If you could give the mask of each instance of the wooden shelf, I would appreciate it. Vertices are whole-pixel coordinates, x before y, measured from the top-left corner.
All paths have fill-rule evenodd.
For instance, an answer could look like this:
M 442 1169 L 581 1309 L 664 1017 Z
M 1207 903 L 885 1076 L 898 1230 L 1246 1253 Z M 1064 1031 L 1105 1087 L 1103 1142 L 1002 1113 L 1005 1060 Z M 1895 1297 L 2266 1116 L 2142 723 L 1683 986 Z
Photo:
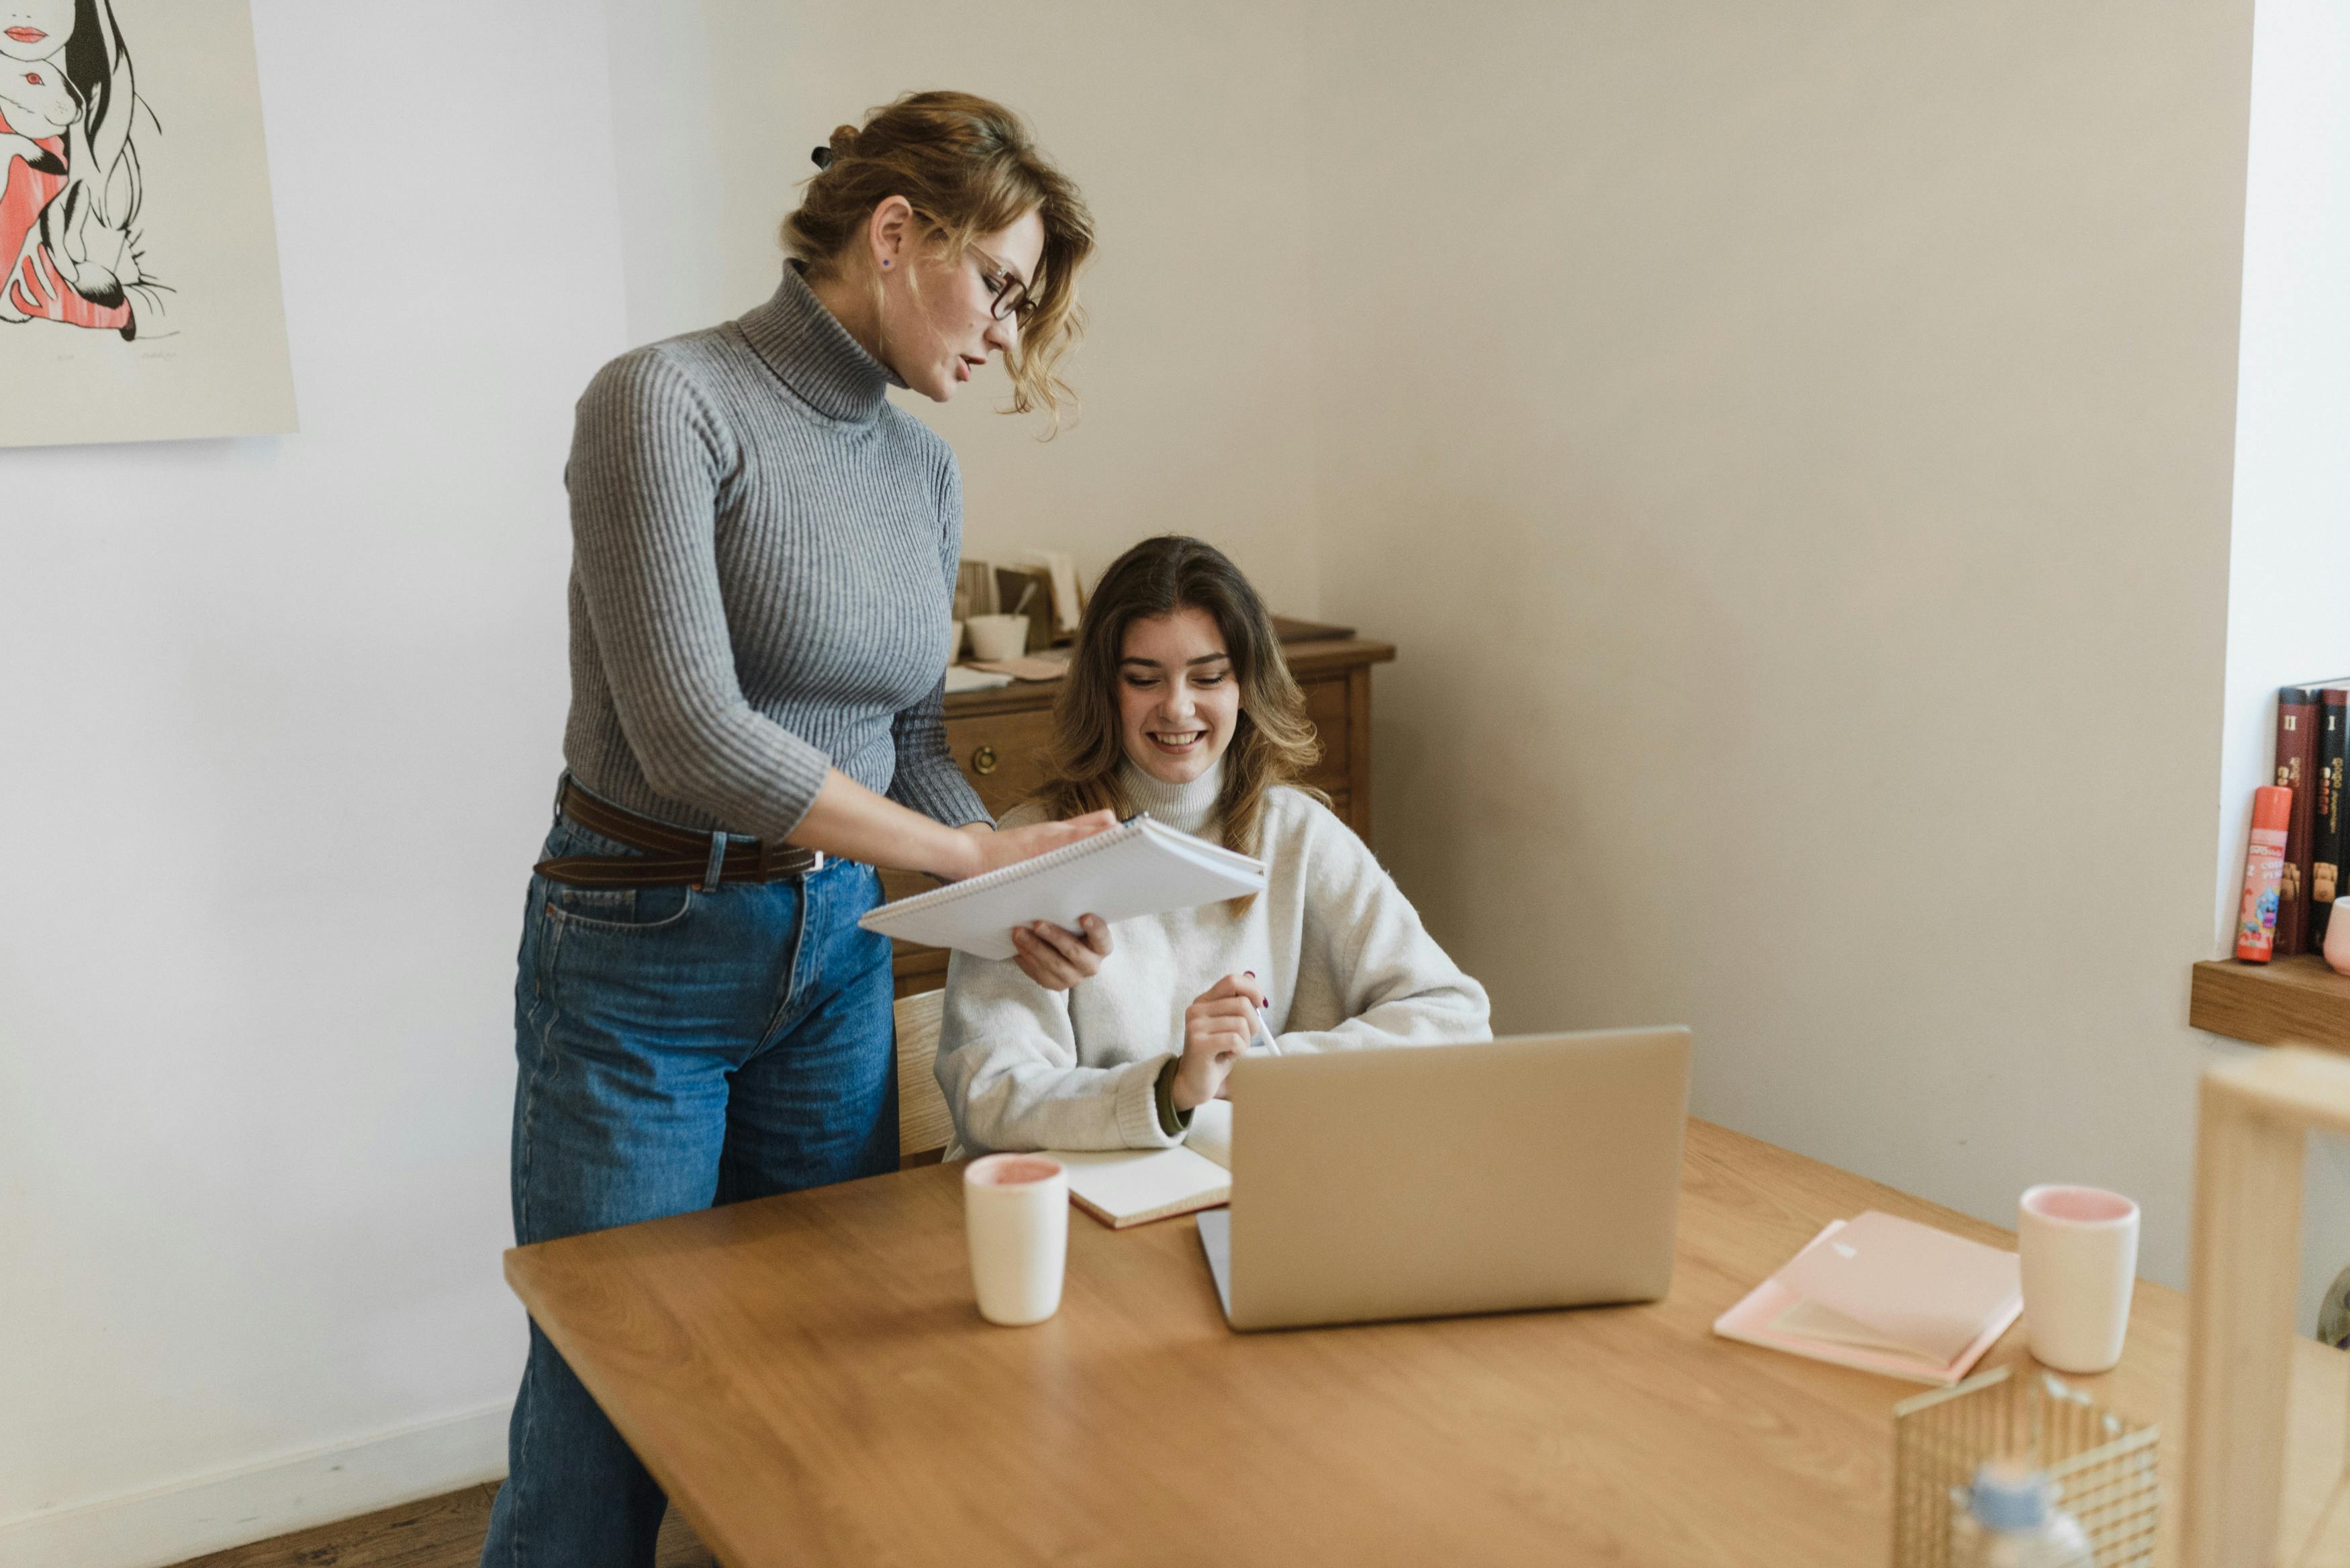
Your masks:
M 2350 1054 L 2350 977 L 2335 973 L 2320 957 L 2310 953 L 2256 965 L 2233 960 L 2202 961 L 2194 965 L 2189 1023 L 2192 1027 L 2256 1044 L 2297 1044 Z

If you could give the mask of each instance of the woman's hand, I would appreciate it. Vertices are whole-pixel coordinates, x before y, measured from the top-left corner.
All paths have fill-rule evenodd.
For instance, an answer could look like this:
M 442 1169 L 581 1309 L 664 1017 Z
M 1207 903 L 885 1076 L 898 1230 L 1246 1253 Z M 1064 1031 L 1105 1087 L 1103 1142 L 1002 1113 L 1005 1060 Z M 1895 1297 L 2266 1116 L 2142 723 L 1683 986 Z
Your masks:
M 1113 950 L 1107 923 L 1089 914 L 1080 919 L 1081 931 L 1073 932 L 1044 920 L 1012 930 L 1015 963 L 1029 978 L 1048 991 L 1066 991 L 1098 973 L 1103 961 Z M 977 824 L 963 835 L 972 842 L 976 864 L 965 876 L 975 875 L 1054 850 L 1118 826 L 1115 813 L 1105 809 L 1065 821 L 992 832 Z
M 1247 1048 L 1256 1033 L 1258 1011 L 1265 1002 L 1263 992 L 1252 974 L 1228 975 L 1192 1002 L 1185 1014 L 1185 1043 L 1170 1091 L 1175 1109 L 1187 1112 L 1217 1096 L 1238 1055 Z
M 1113 950 L 1107 924 L 1090 913 L 1080 919 L 1081 932 L 1073 932 L 1045 920 L 1014 929 L 1010 936 L 1016 950 L 1014 961 L 1030 979 L 1048 991 L 1066 991 L 1098 973 L 1102 963 Z
M 1103 809 L 1062 822 L 1041 823 L 1016 828 L 990 832 L 983 830 L 963 834 L 972 847 L 972 865 L 959 874 L 963 877 L 976 876 L 1055 850 L 1118 826 L 1115 813 Z

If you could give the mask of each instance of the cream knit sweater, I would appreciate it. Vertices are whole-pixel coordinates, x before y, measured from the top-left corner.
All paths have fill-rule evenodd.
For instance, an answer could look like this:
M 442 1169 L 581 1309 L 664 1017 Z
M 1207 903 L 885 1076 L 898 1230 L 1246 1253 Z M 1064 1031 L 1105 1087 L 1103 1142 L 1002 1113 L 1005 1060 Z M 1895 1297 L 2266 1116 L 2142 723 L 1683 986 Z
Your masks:
M 1011 964 L 954 952 L 950 964 L 936 1075 L 954 1119 L 962 1153 L 1048 1147 L 1077 1149 L 1164 1147 L 1182 1139 L 1162 1129 L 1154 1093 L 1159 1069 L 1182 1049 L 1185 1009 L 1224 975 L 1253 971 L 1272 1002 L 1268 1026 L 1283 1054 L 1477 1041 L 1491 1038 L 1487 993 L 1448 958 L 1367 846 L 1334 814 L 1304 794 L 1285 788 L 1271 791 L 1259 819 L 1269 888 L 1239 913 L 1224 903 L 1114 924 L 1114 950 L 1098 975 L 1066 992 L 1047 992 Z M 1170 786 L 1129 768 L 1126 784 L 1138 805 L 1169 826 L 1213 839 L 1217 772 L 1185 786 Z M 1006 828 L 1044 818 L 1031 805 L 1004 816 Z

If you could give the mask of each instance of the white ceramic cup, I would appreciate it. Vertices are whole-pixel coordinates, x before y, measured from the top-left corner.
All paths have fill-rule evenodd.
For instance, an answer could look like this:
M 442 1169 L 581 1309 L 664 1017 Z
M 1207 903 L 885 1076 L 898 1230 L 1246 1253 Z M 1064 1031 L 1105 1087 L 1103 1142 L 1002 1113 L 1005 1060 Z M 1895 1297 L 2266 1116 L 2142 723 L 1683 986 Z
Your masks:
M 1041 1323 L 1056 1313 L 1062 1292 L 1066 1259 L 1069 1201 L 1066 1169 L 1059 1162 L 1040 1155 L 1007 1153 L 983 1157 L 966 1167 L 963 1179 L 967 1240 L 978 1310 L 990 1322 L 1011 1327 Z
M 2025 1190 L 2019 1203 L 2019 1254 L 2029 1348 L 2036 1360 L 2058 1371 L 2084 1375 L 2108 1372 L 2121 1358 L 2133 1293 L 2140 1224 L 2139 1208 L 2127 1197 L 2089 1187 L 2042 1184 Z
M 970 617 L 967 625 L 974 658 L 988 660 L 1016 659 L 1024 653 L 1030 621 L 1026 616 L 998 614 Z

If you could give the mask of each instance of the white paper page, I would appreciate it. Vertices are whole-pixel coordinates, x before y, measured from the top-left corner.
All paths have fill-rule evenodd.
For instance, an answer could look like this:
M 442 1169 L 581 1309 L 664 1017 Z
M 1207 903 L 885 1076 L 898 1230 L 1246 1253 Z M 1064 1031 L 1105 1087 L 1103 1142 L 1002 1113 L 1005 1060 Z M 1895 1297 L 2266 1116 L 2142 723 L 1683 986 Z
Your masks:
M 1179 1204 L 1230 1189 L 1230 1172 L 1182 1146 L 1155 1150 L 1074 1151 L 1048 1150 L 1046 1154 L 1065 1166 L 1072 1192 L 1118 1220 Z
M 1213 1099 L 1195 1108 L 1185 1142 L 1185 1147 L 1230 1171 L 1232 1161 L 1232 1106 L 1229 1100 Z
M 874 910 L 859 920 L 864 929 L 915 943 L 952 948 L 1000 961 L 1013 958 L 1012 928 L 1044 919 L 1073 929 L 1088 912 L 1109 922 L 1195 907 L 1264 889 L 1263 863 L 1142 817 L 1053 853 Z

